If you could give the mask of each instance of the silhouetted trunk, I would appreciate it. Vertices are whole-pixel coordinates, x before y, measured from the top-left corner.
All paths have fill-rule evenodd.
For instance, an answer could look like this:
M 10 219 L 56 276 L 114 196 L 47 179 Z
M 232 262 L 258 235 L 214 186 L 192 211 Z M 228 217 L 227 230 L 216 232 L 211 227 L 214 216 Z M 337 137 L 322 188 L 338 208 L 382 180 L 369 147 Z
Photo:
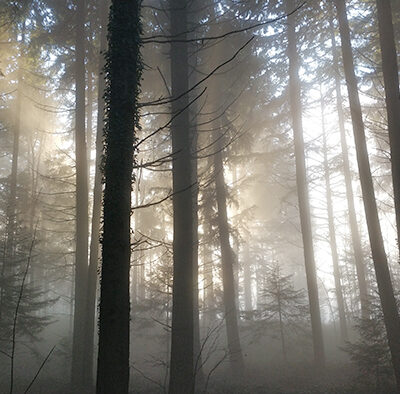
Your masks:
M 75 58 L 75 146 L 76 192 L 76 246 L 75 269 L 74 323 L 72 357 L 72 366 L 71 377 L 72 389 L 78 392 L 82 392 L 84 371 L 86 366 L 84 364 L 85 328 L 86 296 L 88 261 L 88 197 L 87 152 L 85 130 L 85 44 L 85 29 L 86 5 L 85 0 L 77 0 L 76 19 Z
M 235 262 L 235 256 L 231 246 L 229 237 L 230 235 L 227 211 L 227 200 L 222 153 L 223 147 L 221 138 L 218 136 L 218 140 L 215 144 L 217 151 L 214 155 L 214 174 L 216 191 L 217 209 L 218 209 L 217 216 L 218 230 L 221 252 L 222 278 L 223 290 L 223 298 L 229 355 L 231 363 L 232 371 L 235 377 L 240 376 L 244 371 L 244 363 L 240 341 L 238 323 L 237 309 L 235 291 L 235 281 L 233 269 Z
M 400 322 L 396 302 L 394 296 L 387 258 L 385 251 L 379 219 L 369 161 L 364 126 L 359 98 L 350 37 L 350 31 L 346 11 L 346 6 L 344 0 L 335 0 L 337 11 L 342 47 L 343 62 L 349 98 L 357 156 L 363 198 L 369 236 L 377 283 L 382 306 L 389 345 L 391 353 L 394 370 L 399 392 L 400 390 Z
M 323 145 L 324 163 L 324 170 L 326 191 L 326 195 L 328 219 L 329 235 L 331 254 L 332 258 L 335 287 L 335 291 L 337 303 L 339 318 L 341 339 L 343 343 L 348 339 L 347 326 L 341 280 L 341 276 L 339 266 L 339 260 L 335 227 L 334 220 L 334 216 L 331 187 L 330 176 L 330 171 L 328 159 L 327 142 L 325 126 L 324 104 L 322 94 L 321 97 L 321 104 L 322 126 Z
M 102 255 L 99 330 L 99 347 L 97 377 L 97 394 L 119 393 L 117 394 L 127 394 L 129 389 L 129 331 L 130 309 L 129 281 L 131 246 L 130 230 L 132 177 L 134 155 L 135 129 L 138 125 L 138 99 L 141 75 L 140 42 L 141 27 L 140 18 L 140 1 L 132 1 L 112 0 L 108 30 L 108 50 L 106 64 L 106 73 L 107 79 L 105 96 L 106 120 L 105 125 L 104 200 Z
M 108 0 L 101 3 L 100 15 L 101 21 L 100 63 L 99 62 L 98 79 L 97 118 L 95 172 L 94 180 L 93 199 L 90 251 L 88 275 L 87 290 L 86 320 L 85 325 L 85 346 L 84 355 L 85 375 L 85 385 L 92 388 L 93 382 L 94 341 L 96 300 L 98 276 L 97 274 L 99 257 L 100 223 L 102 203 L 102 181 L 101 164 L 103 149 L 104 105 L 104 101 L 103 97 L 105 88 L 105 81 L 103 72 L 104 66 L 104 53 L 107 47 L 107 25 L 109 2 Z
M 398 69 L 397 57 L 393 25 L 391 4 L 390 0 L 377 0 L 377 8 L 379 27 L 379 32 L 382 60 L 382 65 L 384 81 L 386 105 L 390 147 L 391 157 L 391 164 L 393 184 L 397 231 L 397 239 L 398 247 L 400 247 L 400 99 Z
M 317 278 L 313 244 L 309 196 L 308 192 L 305 157 L 305 151 L 302 121 L 302 113 L 299 72 L 299 56 L 297 51 L 296 22 L 294 13 L 288 19 L 287 31 L 288 45 L 289 69 L 289 95 L 290 109 L 292 117 L 292 125 L 294 137 L 296 169 L 296 179 L 299 204 L 301 230 L 303 242 L 306 275 L 311 318 L 314 356 L 315 364 L 320 368 L 324 368 L 325 362 L 324 346 L 319 301 Z M 287 2 L 287 13 L 290 13 L 295 7 L 294 1 L 291 0 Z
M 173 165 L 173 264 L 173 297 L 170 374 L 169 394 L 191 394 L 194 390 L 194 372 L 193 368 L 194 354 L 194 329 L 193 314 L 194 306 L 193 297 L 194 293 L 193 254 L 194 230 L 192 207 L 193 209 L 193 192 L 191 187 L 193 178 L 191 151 L 192 149 L 190 131 L 189 111 L 187 107 L 189 102 L 189 97 L 187 93 L 189 85 L 188 58 L 188 44 L 182 41 L 186 40 L 188 27 L 187 22 L 187 2 L 183 0 L 170 0 L 171 35 L 180 39 L 171 43 L 171 82 L 173 100 L 171 108 L 173 118 L 171 125 Z
M 361 314 L 364 318 L 368 317 L 367 285 L 366 281 L 365 266 L 357 218 L 354 201 L 354 195 L 352 183 L 352 179 L 349 161 L 349 156 L 348 147 L 346 139 L 345 122 L 343 107 L 343 99 L 341 91 L 341 80 L 339 68 L 338 50 L 336 44 L 333 22 L 332 10 L 328 10 L 330 11 L 329 19 L 333 61 L 333 68 L 335 79 L 336 103 L 338 116 L 344 176 L 345 182 L 347 203 L 350 228 L 358 284 L 359 290 L 359 296 L 361 308 Z
M 197 107 L 192 104 L 191 111 L 192 117 L 194 121 L 192 125 L 190 125 L 191 138 L 192 154 L 192 194 L 193 204 L 192 208 L 193 222 L 193 266 L 194 302 L 193 313 L 194 335 L 194 363 L 196 384 L 197 383 L 201 384 L 204 379 L 202 368 L 202 356 L 200 353 L 201 348 L 200 339 L 199 305 L 199 288 L 198 284 L 199 266 L 199 261 L 198 257 L 199 249 L 198 244 L 199 240 L 198 231 L 198 193 L 199 195 L 198 178 L 197 151 L 197 142 L 198 138 L 197 129 L 197 117 L 196 115 Z

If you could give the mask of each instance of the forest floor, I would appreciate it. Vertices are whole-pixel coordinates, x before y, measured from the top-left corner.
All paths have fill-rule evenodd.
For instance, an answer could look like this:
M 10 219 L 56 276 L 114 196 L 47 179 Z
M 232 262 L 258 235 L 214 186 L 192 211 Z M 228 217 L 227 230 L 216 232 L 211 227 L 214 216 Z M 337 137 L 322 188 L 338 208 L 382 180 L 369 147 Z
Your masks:
M 279 366 L 268 371 L 263 371 L 254 369 L 241 378 L 233 380 L 223 370 L 211 378 L 206 390 L 201 389 L 197 392 L 200 394 L 393 394 L 397 392 L 389 385 L 383 386 L 377 389 L 375 382 L 371 377 L 361 377 L 356 369 L 351 364 L 343 363 L 345 364 L 328 365 L 325 372 L 316 371 L 309 365 L 299 365 L 283 368 Z M 136 381 L 136 385 L 137 389 L 133 390 L 131 394 L 160 394 L 168 391 L 150 385 L 144 381 Z M 133 384 L 135 379 L 131 379 Z

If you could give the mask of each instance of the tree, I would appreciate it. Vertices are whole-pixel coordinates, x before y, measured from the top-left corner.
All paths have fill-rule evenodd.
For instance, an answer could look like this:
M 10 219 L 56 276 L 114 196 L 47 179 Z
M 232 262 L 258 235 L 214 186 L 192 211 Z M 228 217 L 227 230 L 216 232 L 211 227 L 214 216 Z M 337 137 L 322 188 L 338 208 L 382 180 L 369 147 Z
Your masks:
M 169 394 L 188 394 L 194 392 L 194 328 L 193 313 L 194 304 L 193 299 L 194 293 L 193 254 L 194 230 L 192 209 L 193 201 L 192 182 L 193 178 L 192 141 L 190 132 L 189 109 L 189 94 L 188 45 L 186 41 L 188 28 L 187 17 L 188 3 L 184 0 L 170 0 L 170 32 L 172 37 L 180 37 L 171 41 L 170 53 L 171 59 L 171 93 L 172 98 L 171 109 L 171 120 L 173 191 L 173 292 L 171 348 Z
M 102 176 L 101 165 L 103 146 L 103 132 L 104 124 L 103 120 L 104 114 L 104 99 L 103 99 L 105 84 L 105 80 L 103 72 L 104 68 L 104 53 L 107 48 L 107 20 L 108 18 L 109 0 L 102 2 L 99 10 L 101 26 L 100 41 L 100 57 L 98 77 L 97 121 L 96 146 L 96 150 L 95 173 L 93 191 L 93 201 L 91 231 L 91 237 L 89 259 L 87 290 L 85 321 L 85 341 L 84 358 L 85 372 L 84 381 L 86 387 L 91 387 L 93 382 L 94 337 L 95 325 L 96 294 L 98 277 L 97 273 L 98 269 L 100 238 L 100 225 L 102 202 Z
M 379 30 L 379 35 L 381 51 L 383 75 L 385 91 L 385 97 L 390 146 L 392 177 L 393 182 L 394 200 L 397 229 L 397 242 L 400 249 L 400 99 L 398 69 L 398 65 L 393 25 L 391 4 L 390 0 L 377 0 L 377 10 Z
M 374 392 L 379 393 L 385 393 L 391 390 L 391 384 L 393 381 L 393 370 L 391 367 L 390 353 L 385 330 L 385 326 L 381 307 L 379 299 L 374 297 L 369 299 L 368 308 L 368 317 L 362 317 L 356 320 L 355 328 L 359 334 L 359 339 L 353 342 L 347 342 L 344 349 L 349 355 L 351 359 L 357 366 L 360 372 L 360 383 L 366 387 L 375 386 Z
M 360 234 L 357 219 L 355 207 L 351 173 L 349 159 L 348 145 L 346 140 L 345 119 L 343 107 L 343 98 L 342 94 L 340 73 L 339 66 L 339 56 L 335 36 L 335 32 L 333 24 L 332 8 L 329 11 L 329 19 L 330 39 L 332 47 L 333 68 L 336 96 L 336 107 L 338 115 L 340 138 L 344 176 L 345 178 L 346 195 L 349 217 L 350 229 L 354 254 L 354 258 L 356 269 L 360 298 L 361 312 L 362 316 L 366 317 L 368 308 L 367 301 L 367 288 L 365 270 L 365 263 L 363 257 Z
M 292 115 L 292 125 L 294 137 L 296 166 L 296 180 L 299 205 L 301 229 L 303 243 L 306 274 L 310 309 L 315 364 L 320 367 L 324 367 L 325 361 L 323 337 L 319 301 L 316 269 L 314 257 L 314 252 L 312 236 L 311 217 L 307 181 L 304 140 L 303 134 L 301 101 L 299 71 L 299 56 L 297 51 L 296 26 L 296 15 L 290 14 L 294 8 L 294 1 L 287 1 L 287 10 L 288 18 L 287 33 L 289 65 L 289 94 L 290 108 Z
M 223 299 L 227 334 L 228 348 L 234 377 L 243 374 L 244 366 L 244 362 L 241 348 L 239 332 L 236 299 L 236 294 L 234 274 L 234 268 L 236 256 L 230 244 L 230 233 L 227 212 L 227 196 L 222 153 L 223 155 L 223 135 L 217 136 L 216 149 L 214 156 L 214 171 L 217 207 L 217 214 L 218 232 L 221 254 L 223 293 Z M 223 128 L 220 127 L 218 131 L 223 132 Z
M 400 392 L 400 337 L 398 334 L 400 331 L 400 320 L 393 290 L 379 219 L 365 136 L 364 125 L 359 97 L 355 72 L 350 35 L 350 30 L 347 17 L 346 6 L 344 0 L 335 0 L 341 40 L 343 62 L 350 107 L 360 179 L 369 236 L 379 295 L 381 301 L 388 341 L 391 353 L 392 361 L 398 388 Z
M 332 197 L 332 193 L 330 175 L 330 171 L 328 159 L 328 154 L 327 139 L 325 127 L 325 109 L 324 98 L 321 92 L 321 105 L 322 127 L 323 147 L 324 163 L 323 161 L 325 179 L 327 207 L 328 215 L 329 237 L 329 241 L 331 252 L 335 285 L 335 290 L 339 316 L 341 337 L 342 341 L 347 340 L 347 325 L 345 313 L 343 291 L 342 292 L 341 276 L 339 266 L 339 260 L 336 235 Z
M 283 275 L 282 270 L 277 262 L 269 270 L 268 281 L 266 287 L 262 290 L 262 294 L 266 299 L 263 305 L 263 312 L 268 320 L 277 320 L 278 324 L 278 329 L 281 341 L 281 346 L 283 358 L 285 363 L 287 362 L 287 351 L 286 330 L 295 329 L 299 327 L 299 323 L 304 321 L 304 319 L 308 314 L 306 302 L 306 295 L 303 289 L 295 290 L 293 286 L 292 279 L 293 275 Z
M 104 200 L 104 221 L 102 253 L 98 366 L 97 377 L 97 394 L 103 394 L 115 392 L 123 394 L 129 391 L 129 324 L 130 312 L 129 281 L 131 246 L 130 228 L 131 208 L 132 175 L 134 155 L 135 134 L 134 129 L 139 127 L 138 100 L 142 68 L 140 52 L 141 19 L 141 1 L 112 0 L 108 30 L 108 49 L 106 57 L 105 125 Z
M 86 117 L 85 104 L 85 19 L 86 14 L 85 10 L 86 4 L 85 0 L 77 0 L 76 17 L 76 32 L 75 51 L 76 55 L 75 66 L 75 135 L 76 167 L 76 249 L 74 323 L 73 340 L 72 361 L 71 382 L 73 390 L 81 391 L 83 383 L 83 373 L 85 369 L 83 354 L 85 339 L 85 319 L 88 253 L 88 196 L 87 153 L 85 127 L 85 121 Z

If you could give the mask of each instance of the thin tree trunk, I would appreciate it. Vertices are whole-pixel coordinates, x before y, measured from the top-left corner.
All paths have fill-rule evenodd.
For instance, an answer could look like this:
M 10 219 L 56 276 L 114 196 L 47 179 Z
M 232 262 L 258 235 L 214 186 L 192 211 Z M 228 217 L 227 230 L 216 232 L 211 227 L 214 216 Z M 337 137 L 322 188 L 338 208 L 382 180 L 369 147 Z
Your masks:
M 278 302 L 278 308 L 279 320 L 281 339 L 281 344 L 283 357 L 285 365 L 287 364 L 287 360 L 286 345 L 285 341 L 284 328 L 282 314 L 281 296 L 280 279 L 280 271 L 278 266 L 278 280 L 277 282 L 278 286 L 277 290 Z
M 382 60 L 387 116 L 391 157 L 391 164 L 393 184 L 397 231 L 397 241 L 399 249 L 400 247 L 400 99 L 398 69 L 397 56 L 392 18 L 391 2 L 388 0 L 377 0 L 377 8 L 379 27 L 379 32 Z
M 331 38 L 333 62 L 333 68 L 335 80 L 336 102 L 338 116 L 340 136 L 342 155 L 343 167 L 345 182 L 347 203 L 351 236 L 359 291 L 359 297 L 361 308 L 361 314 L 364 318 L 368 317 L 368 305 L 367 286 L 364 261 L 362 247 L 354 201 L 354 195 L 352 183 L 352 179 L 349 161 L 349 156 L 348 147 L 346 139 L 345 122 L 343 107 L 343 99 L 341 89 L 341 80 L 339 68 L 338 50 L 336 45 L 335 34 L 333 23 L 331 10 L 329 10 L 329 17 Z
M 209 328 L 214 325 L 216 320 L 215 299 L 214 287 L 213 270 L 213 258 L 211 249 L 213 230 L 211 222 L 212 214 L 212 203 L 210 198 L 206 198 L 204 204 L 204 223 L 203 225 L 205 229 L 202 240 L 203 246 L 203 266 L 204 300 L 204 308 L 205 326 Z M 208 160 L 209 162 L 212 160 L 211 155 Z M 209 163 L 206 166 L 211 167 Z
M 96 301 L 98 275 L 97 275 L 99 256 L 100 223 L 102 203 L 102 185 L 101 162 L 103 149 L 104 105 L 104 101 L 103 97 L 105 88 L 105 82 L 103 72 L 105 60 L 103 54 L 107 47 L 107 25 L 109 2 L 108 0 L 101 3 L 100 15 L 101 23 L 100 60 L 98 75 L 98 93 L 97 104 L 98 110 L 97 115 L 96 148 L 95 171 L 93 195 L 90 252 L 88 273 L 86 315 L 85 330 L 85 347 L 84 354 L 85 376 L 85 387 L 92 387 L 93 383 L 94 341 L 95 323 Z
M 245 302 L 245 311 L 249 311 L 253 310 L 252 303 L 252 297 L 251 274 L 251 262 L 250 249 L 248 241 L 246 241 L 244 252 L 245 253 L 243 263 L 244 266 L 243 271 L 244 294 Z
M 180 41 L 171 41 L 171 78 L 172 94 L 173 98 L 181 97 L 172 101 L 172 121 L 171 125 L 173 166 L 173 230 L 174 235 L 173 244 L 173 258 L 174 262 L 173 275 L 173 296 L 170 373 L 169 394 L 189 394 L 194 392 L 194 372 L 193 368 L 194 354 L 194 323 L 193 319 L 194 309 L 193 297 L 194 293 L 193 244 L 194 240 L 193 229 L 193 193 L 191 188 L 193 176 L 191 152 L 192 148 L 191 143 L 189 113 L 187 107 L 189 102 L 188 89 L 189 85 L 188 58 L 188 45 L 186 41 L 188 27 L 187 20 L 187 2 L 183 0 L 170 0 L 171 35 L 180 37 Z
M 135 128 L 139 123 L 138 106 L 141 74 L 140 41 L 141 27 L 140 16 L 141 10 L 140 1 L 131 1 L 113 0 L 108 27 L 108 50 L 106 68 L 108 81 L 106 85 L 105 100 L 106 113 L 104 178 L 105 184 L 103 204 L 104 208 L 101 286 L 99 328 L 99 345 L 97 379 L 97 394 L 119 393 L 117 394 L 127 394 L 129 390 L 129 332 L 130 310 L 129 280 L 131 248 L 131 240 L 130 231 L 132 176 L 134 157 Z
M 307 181 L 305 155 L 305 149 L 303 136 L 302 115 L 299 72 L 299 56 L 297 51 L 296 22 L 294 13 L 288 17 L 287 33 L 288 41 L 289 73 L 289 91 L 290 109 L 292 116 L 292 124 L 294 137 L 296 168 L 296 179 L 299 205 L 301 229 L 304 251 L 305 266 L 309 300 L 315 365 L 323 369 L 325 365 L 325 359 L 322 326 L 320 312 L 317 278 L 312 235 L 312 230 L 309 197 L 307 185 Z M 287 2 L 287 13 L 289 14 L 295 7 L 294 1 L 291 0 Z
M 326 193 L 328 220 L 330 245 L 333 266 L 333 270 L 335 286 L 335 290 L 338 309 L 340 328 L 341 337 L 342 343 L 348 339 L 347 325 L 344 307 L 344 303 L 339 265 L 339 260 L 334 219 L 331 185 L 330 178 L 330 170 L 328 160 L 327 142 L 325 126 L 324 99 L 321 93 L 321 105 L 322 127 L 323 142 L 324 162 L 324 169 Z
M 350 37 L 350 31 L 346 11 L 346 6 L 344 0 L 335 0 L 342 46 L 343 61 L 350 106 L 360 177 L 363 199 L 372 254 L 378 287 L 392 360 L 394 371 L 396 378 L 398 390 L 400 393 L 400 321 L 392 285 L 379 219 L 369 161 L 364 126 L 359 98 Z
M 217 219 L 221 253 L 223 293 L 223 300 L 224 304 L 228 346 L 233 375 L 237 377 L 244 373 L 244 362 L 241 348 L 239 332 L 236 300 L 235 291 L 235 281 L 233 268 L 235 263 L 235 256 L 230 243 L 228 218 L 227 214 L 226 191 L 222 154 L 223 147 L 220 137 L 215 145 L 217 150 L 214 156 L 214 174 L 216 191 L 217 209 Z
M 72 364 L 71 379 L 72 389 L 81 393 L 84 382 L 83 376 L 85 367 L 84 363 L 85 329 L 86 295 L 88 260 L 88 199 L 87 152 L 85 130 L 85 43 L 85 32 L 86 4 L 85 0 L 77 0 L 76 20 L 75 63 L 75 122 L 76 180 L 76 246 L 75 269 L 75 284 L 74 325 L 72 355 Z
M 89 67 L 87 71 L 87 111 L 86 119 L 87 117 L 86 125 L 87 147 L 87 151 L 88 173 L 88 184 L 90 188 L 90 186 L 91 162 L 92 141 L 93 125 L 93 74 Z

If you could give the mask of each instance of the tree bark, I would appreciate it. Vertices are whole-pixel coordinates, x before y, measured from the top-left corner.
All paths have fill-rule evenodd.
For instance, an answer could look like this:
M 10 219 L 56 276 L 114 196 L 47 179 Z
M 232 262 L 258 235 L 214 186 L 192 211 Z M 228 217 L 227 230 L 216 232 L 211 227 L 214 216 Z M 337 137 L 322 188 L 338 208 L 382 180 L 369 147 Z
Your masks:
M 374 266 L 387 334 L 398 391 L 400 392 L 400 322 L 387 261 L 379 219 L 369 161 L 364 126 L 359 98 L 350 37 L 350 31 L 346 11 L 346 6 L 344 0 L 335 0 L 342 46 L 343 61 L 351 113 L 361 185 L 368 230 Z
M 105 186 L 103 203 L 104 207 L 102 262 L 99 329 L 99 345 L 97 379 L 97 394 L 127 394 L 129 390 L 129 329 L 130 311 L 129 282 L 131 247 L 130 225 L 131 209 L 132 176 L 134 157 L 135 128 L 139 123 L 138 102 L 141 75 L 140 40 L 141 29 L 140 14 L 141 10 L 140 1 L 112 0 L 108 30 L 108 50 L 106 60 L 106 73 L 107 79 L 105 97 L 105 152 L 104 175 Z
M 171 134 L 172 140 L 173 174 L 173 270 L 173 296 L 170 373 L 169 394 L 189 394 L 194 392 L 194 323 L 193 319 L 194 309 L 194 280 L 193 247 L 194 239 L 193 228 L 193 197 L 192 186 L 193 174 L 191 153 L 192 149 L 190 131 L 189 111 L 187 108 L 189 101 L 188 89 L 189 83 L 188 45 L 185 41 L 187 36 L 188 27 L 187 18 L 187 2 L 183 0 L 170 0 L 171 35 L 180 39 L 171 42 L 171 81 L 173 102 L 171 107 L 172 113 Z
M 72 355 L 72 364 L 71 379 L 72 389 L 77 392 L 81 392 L 84 383 L 83 378 L 83 372 L 85 368 L 84 361 L 85 331 L 86 293 L 88 261 L 88 197 L 87 152 L 85 130 L 85 44 L 85 32 L 86 4 L 85 0 L 77 0 L 76 20 L 75 63 L 75 121 L 76 181 L 76 246 L 75 269 L 74 323 Z
M 377 0 L 377 10 L 379 29 L 379 33 L 382 61 L 382 65 L 384 81 L 388 127 L 390 146 L 392 175 L 397 229 L 397 241 L 399 249 L 400 247 L 400 99 L 398 69 L 397 55 L 393 28 L 391 2 L 388 0 Z
M 296 169 L 296 179 L 299 204 L 301 230 L 303 242 L 305 265 L 311 320 L 314 356 L 315 365 L 323 369 L 325 365 L 325 359 L 322 326 L 320 312 L 317 278 L 312 235 L 311 215 L 307 182 L 304 141 L 303 136 L 302 115 L 299 70 L 299 57 L 297 49 L 296 24 L 294 13 L 288 17 L 287 31 L 289 66 L 289 93 L 290 109 L 292 116 L 292 125 L 294 137 Z M 289 14 L 295 7 L 294 1 L 291 0 L 287 2 L 287 13 Z
M 347 326 L 344 303 L 339 265 L 339 260 L 335 227 L 334 220 L 334 216 L 331 187 L 330 176 L 330 171 L 328 159 L 327 142 L 325 126 L 324 109 L 324 99 L 321 93 L 321 105 L 322 127 L 324 161 L 324 169 L 326 193 L 328 220 L 330 246 L 333 266 L 333 270 L 335 286 L 335 290 L 338 309 L 341 339 L 344 343 L 348 338 Z

